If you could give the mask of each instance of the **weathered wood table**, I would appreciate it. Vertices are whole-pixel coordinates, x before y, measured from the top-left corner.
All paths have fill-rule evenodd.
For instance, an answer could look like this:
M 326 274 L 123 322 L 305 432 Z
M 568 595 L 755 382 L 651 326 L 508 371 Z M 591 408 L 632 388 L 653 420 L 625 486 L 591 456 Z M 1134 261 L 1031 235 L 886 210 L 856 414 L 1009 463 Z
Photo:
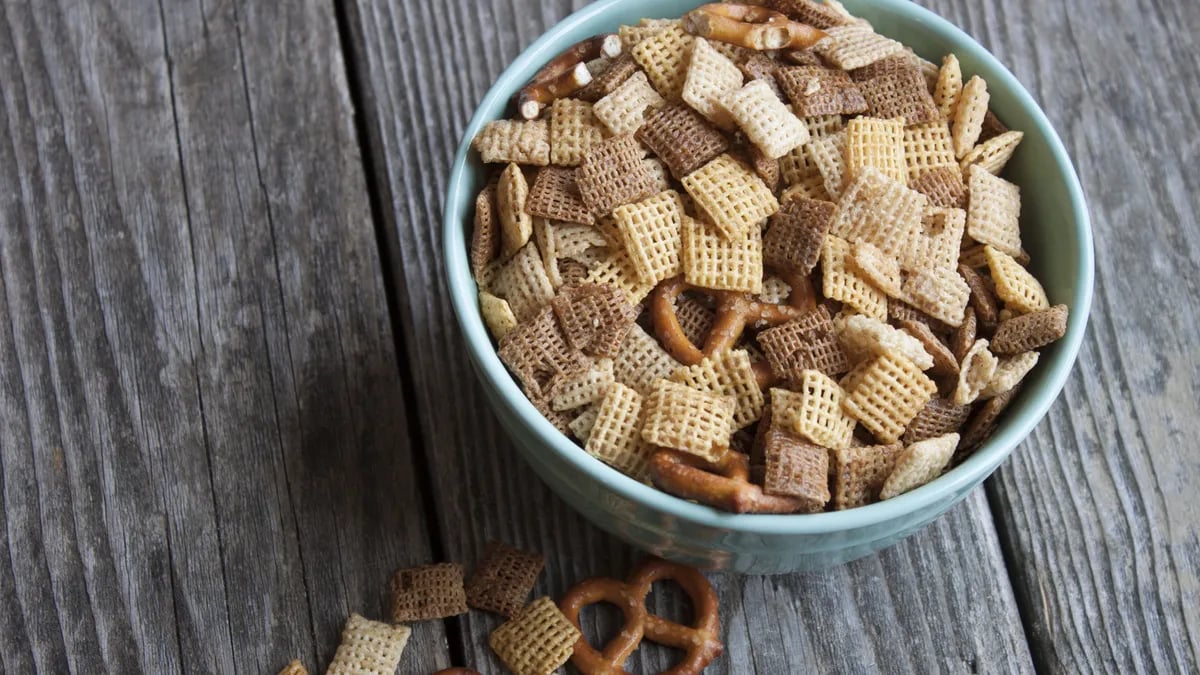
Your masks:
M 582 0 L 421 2 L 416 0 L 91 0 L 2 0 L 0 4 L 0 373 L 0 656 L 4 672 L 272 672 L 295 656 L 318 668 L 329 660 L 348 612 L 384 617 L 384 587 L 392 568 L 438 560 L 475 561 L 488 537 L 543 551 L 550 560 L 536 592 L 557 595 L 586 574 L 625 574 L 637 553 L 585 523 L 525 472 L 476 388 L 447 301 L 439 256 L 440 202 L 453 150 L 476 103 L 508 61 Z M 1096 220 L 1098 283 L 1092 323 L 1074 374 L 1051 415 L 986 486 L 931 527 L 889 551 L 828 572 L 777 577 L 712 576 L 721 596 L 727 652 L 711 672 L 1196 672 L 1200 661 L 1200 410 L 1200 221 L 1200 173 L 1200 6 L 1193 0 L 921 0 L 973 34 L 1010 66 L 1048 111 L 1076 161 Z M 454 663 L 496 671 L 486 639 L 497 618 L 474 614 L 417 626 L 400 670 L 423 674 Z M 640 672 L 656 672 L 672 655 L 648 647 L 630 662 Z M 618 618 L 598 613 L 588 631 L 611 632 Z

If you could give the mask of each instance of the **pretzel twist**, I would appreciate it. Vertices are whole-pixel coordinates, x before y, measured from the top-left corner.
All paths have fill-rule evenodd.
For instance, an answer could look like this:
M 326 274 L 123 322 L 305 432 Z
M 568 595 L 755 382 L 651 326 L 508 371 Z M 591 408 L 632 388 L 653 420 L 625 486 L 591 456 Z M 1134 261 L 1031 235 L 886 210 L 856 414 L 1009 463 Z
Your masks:
M 737 513 L 793 513 L 805 507 L 805 501 L 796 498 L 767 495 L 760 486 L 750 482 L 749 458 L 745 455 L 731 450 L 717 463 L 710 463 L 691 455 L 670 449 L 659 449 L 651 457 L 650 470 L 653 483 L 664 491 L 682 498 L 694 500 L 721 510 Z
M 518 92 L 516 101 L 519 113 L 524 119 L 536 119 L 544 107 L 557 99 L 574 93 L 591 82 L 592 76 L 586 65 L 588 61 L 603 57 L 613 58 L 621 53 L 621 42 L 616 34 L 601 34 L 583 40 L 571 46 L 550 61 Z
M 786 15 L 759 5 L 727 3 L 713 3 L 700 6 L 683 17 L 683 27 L 688 32 L 701 37 L 729 43 L 755 50 L 804 49 L 811 47 L 828 36 L 825 32 L 806 24 L 789 19 Z
M 648 556 L 635 569 L 627 581 L 604 578 L 587 579 L 575 585 L 565 594 L 559 604 L 561 611 L 576 627 L 580 628 L 579 615 L 583 608 L 599 602 L 608 602 L 620 608 L 624 616 L 624 622 L 618 635 L 604 647 L 602 652 L 595 650 L 582 636 L 575 645 L 572 663 L 585 675 L 628 674 L 622 666 L 644 639 L 685 651 L 684 659 L 665 672 L 674 675 L 696 675 L 724 651 L 719 638 L 719 606 L 715 592 L 706 578 L 693 568 Z M 691 599 L 695 619 L 690 627 L 650 614 L 644 605 L 654 583 L 663 580 L 674 580 Z
M 695 365 L 706 357 L 734 347 L 748 324 L 778 325 L 799 317 L 816 308 L 816 299 L 811 281 L 806 274 L 784 273 L 780 275 L 792 290 L 787 305 L 770 304 L 757 300 L 749 293 L 709 290 L 687 284 L 681 276 L 662 281 L 653 292 L 651 300 L 651 316 L 657 338 L 667 352 L 684 365 Z M 717 301 L 716 319 L 703 348 L 694 345 L 683 331 L 676 313 L 675 302 L 679 295 L 689 289 L 711 294 Z M 767 387 L 775 378 L 767 364 L 756 365 L 755 370 L 760 386 Z

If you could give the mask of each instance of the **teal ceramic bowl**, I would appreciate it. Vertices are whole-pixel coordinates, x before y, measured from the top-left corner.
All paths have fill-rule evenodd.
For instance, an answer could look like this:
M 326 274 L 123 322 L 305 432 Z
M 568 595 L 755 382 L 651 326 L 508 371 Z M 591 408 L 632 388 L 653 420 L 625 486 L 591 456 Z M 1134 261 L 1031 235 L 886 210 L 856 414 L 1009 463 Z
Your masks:
M 1024 140 L 1005 175 L 1021 186 L 1023 197 L 1023 242 L 1032 256 L 1032 269 L 1044 285 L 1052 303 L 1065 303 L 1072 309 L 1067 336 L 1046 351 L 994 435 L 970 458 L 932 483 L 888 501 L 846 511 L 805 515 L 735 515 L 685 501 L 630 479 L 588 455 L 544 419 L 526 399 L 497 356 L 477 308 L 477 288 L 468 270 L 467 247 L 474 198 L 485 179 L 482 167 L 468 143 L 486 122 L 504 117 L 510 98 L 542 65 L 572 43 L 596 33 L 611 32 L 646 15 L 676 18 L 701 3 L 697 0 L 600 0 L 563 20 L 529 47 L 503 74 L 487 94 L 467 128 L 451 172 L 444 212 L 444 245 L 449 288 L 470 355 L 493 410 L 534 472 L 569 504 L 597 526 L 648 552 L 693 565 L 764 574 L 816 569 L 847 562 L 895 543 L 936 519 L 990 475 L 1045 415 L 1065 383 L 1083 338 L 1093 288 L 1093 247 L 1088 215 L 1079 181 L 1060 139 L 1032 97 L 997 59 L 955 26 L 907 0 L 843 0 L 849 10 L 869 20 L 879 32 L 905 43 L 935 63 L 948 51 L 959 55 L 965 77 L 978 73 L 988 81 L 993 109 L 1009 127 L 1025 131 Z

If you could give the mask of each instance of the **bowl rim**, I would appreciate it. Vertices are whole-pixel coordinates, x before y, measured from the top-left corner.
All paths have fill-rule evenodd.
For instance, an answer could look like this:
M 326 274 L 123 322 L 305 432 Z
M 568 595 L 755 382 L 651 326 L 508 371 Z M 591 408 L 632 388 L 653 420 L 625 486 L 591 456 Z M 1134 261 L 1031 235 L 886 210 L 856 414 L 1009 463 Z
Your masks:
M 996 72 L 1005 87 L 1013 92 L 1019 106 L 1029 113 L 1049 147 L 1056 169 L 1065 177 L 1076 234 L 1074 243 L 1080 263 L 1080 277 L 1070 300 L 1071 313 L 1065 337 L 1058 343 L 1054 357 L 1038 364 L 1044 378 L 1041 389 L 1023 392 L 1022 398 L 1033 397 L 1023 414 L 1010 419 L 965 461 L 930 483 L 888 500 L 848 510 L 807 514 L 733 514 L 684 500 L 624 475 L 586 452 L 551 424 L 524 395 L 499 358 L 477 308 L 477 288 L 469 270 L 464 222 L 466 208 L 456 209 L 452 204 L 463 191 L 472 138 L 489 118 L 485 111 L 505 102 L 524 81 L 517 74 L 535 68 L 557 55 L 559 39 L 580 25 L 632 0 L 599 0 L 567 16 L 540 36 L 505 69 L 485 95 L 464 131 L 450 173 L 443 208 L 443 253 L 452 304 L 471 356 L 481 374 L 499 391 L 502 402 L 541 444 L 588 477 L 628 500 L 699 526 L 763 535 L 810 535 L 872 527 L 932 507 L 950 495 L 961 493 L 987 477 L 1044 418 L 1066 383 L 1081 346 L 1091 308 L 1094 280 L 1094 255 L 1091 223 L 1080 180 L 1060 137 L 1034 98 L 999 59 L 953 23 L 909 0 L 859 0 L 888 12 L 912 15 L 946 42 L 966 47 L 974 58 Z

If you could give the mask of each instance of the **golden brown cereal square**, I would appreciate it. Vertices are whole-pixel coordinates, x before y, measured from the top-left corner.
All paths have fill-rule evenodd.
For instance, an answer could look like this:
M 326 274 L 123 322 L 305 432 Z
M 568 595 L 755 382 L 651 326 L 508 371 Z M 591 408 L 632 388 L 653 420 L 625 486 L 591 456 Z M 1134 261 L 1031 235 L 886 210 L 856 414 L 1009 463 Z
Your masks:
M 910 360 L 897 354 L 886 353 L 870 361 L 854 388 L 848 392 L 843 402 L 843 407 L 849 415 L 860 422 L 882 443 L 892 443 L 899 439 L 908 424 L 924 406 L 937 390 L 935 383 L 930 379 Z
M 527 182 L 519 166 L 510 163 L 501 174 L 497 186 L 497 214 L 501 228 L 502 246 L 502 255 L 507 259 L 527 244 L 532 234 L 532 218 L 525 210 L 529 190 Z
M 500 340 L 509 332 L 517 326 L 517 321 L 508 302 L 485 291 L 481 291 L 479 295 L 480 311 L 485 324 L 491 334 L 496 340 Z
M 848 122 L 846 128 L 845 148 L 846 170 L 848 179 L 852 181 L 857 178 L 868 168 L 873 168 L 901 185 L 906 185 L 908 178 L 904 150 L 904 122 L 903 118 L 891 119 L 880 119 L 866 116 L 854 118 Z
M 915 188 L 914 184 L 926 173 L 940 169 L 946 169 L 953 173 L 961 184 L 961 176 L 958 163 L 955 157 L 948 123 L 940 120 L 921 125 L 911 125 L 905 128 L 903 135 L 904 154 L 910 186 Z
M 683 237 L 682 260 L 686 282 L 706 289 L 761 293 L 763 275 L 761 230 L 755 225 L 739 237 L 726 239 L 705 222 L 685 216 L 683 224 Z
M 995 284 L 996 295 L 1005 302 L 1007 307 L 1017 313 L 1027 313 L 1048 308 L 1049 304 L 1046 294 L 1040 282 L 1011 256 L 989 245 L 984 249 L 992 279 Z
M 553 300 L 551 304 L 564 336 L 571 347 L 589 355 L 601 357 L 613 357 L 618 352 L 636 317 L 637 312 L 619 289 L 608 285 L 583 283 L 578 285 L 564 287 Z
M 623 247 L 606 251 L 604 255 L 598 258 L 585 277 L 585 283 L 594 284 L 606 284 L 619 289 L 624 292 L 626 300 L 632 304 L 640 303 L 654 289 L 654 284 L 641 281 L 627 251 Z
M 1022 247 L 1019 220 L 1021 208 L 1020 187 L 990 173 L 984 168 L 973 165 L 968 171 L 969 203 L 967 213 L 966 232 L 974 241 L 989 245 L 1011 256 L 1019 255 Z
M 343 629 L 340 643 L 326 671 L 327 675 L 390 675 L 394 674 L 411 633 L 408 627 L 401 625 L 395 626 L 367 619 L 357 614 L 351 614 Z
M 591 405 L 584 408 L 582 412 L 572 419 L 568 424 L 571 433 L 579 442 L 585 446 L 590 439 L 590 436 L 598 417 L 599 405 Z
M 300 660 L 296 659 L 287 664 L 277 675 L 309 675 L 309 671 Z
M 1015 131 L 1010 131 L 980 143 L 963 157 L 961 163 L 964 170 L 973 165 L 978 166 L 995 175 L 999 175 L 1012 157 L 1024 136 L 1023 132 Z
M 940 118 L 947 122 L 952 121 L 962 89 L 963 84 L 960 64 L 955 54 L 948 54 L 943 59 L 942 65 L 939 70 L 933 95 L 935 104 L 938 108 Z
M 681 365 L 659 345 L 658 341 L 635 323 L 631 328 L 614 361 L 614 373 L 616 380 L 643 394 L 648 393 L 656 379 L 669 377 Z
M 619 382 L 615 382 L 609 388 L 600 405 L 586 441 L 585 449 L 590 454 L 636 480 L 645 481 L 649 478 L 648 463 L 652 448 L 643 441 L 641 435 L 644 416 L 644 399 L 637 391 Z
M 440 563 L 396 570 L 392 577 L 390 590 L 392 622 L 397 623 L 443 618 L 468 612 L 464 587 L 463 565 L 455 563 Z
M 743 80 L 742 73 L 734 62 L 722 54 L 703 38 L 697 38 L 694 43 L 690 62 L 682 92 L 682 100 L 709 120 L 723 128 L 732 128 L 733 122 L 728 112 L 720 102 L 724 95 L 741 87 Z M 682 175 L 691 171 L 685 171 L 676 175 Z
M 1028 351 L 1012 356 L 1000 358 L 992 378 L 979 394 L 979 399 L 988 399 L 1007 392 L 1020 384 L 1028 374 L 1037 364 L 1040 358 L 1039 352 Z
M 567 222 L 589 225 L 594 224 L 594 215 L 583 202 L 576 179 L 576 173 L 573 169 L 549 165 L 538 170 L 525 203 L 525 211 L 532 216 Z
M 513 163 L 529 165 L 544 166 L 550 163 L 549 123 L 545 120 L 520 121 L 512 120 L 496 120 L 487 123 L 472 141 L 473 147 L 479 152 L 484 163 Z
M 645 400 L 645 415 L 642 430 L 642 439 L 650 444 L 682 451 L 712 462 L 718 461 L 729 449 L 735 403 L 733 397 L 710 394 L 669 380 L 657 380 Z
M 630 53 L 645 72 L 650 82 L 661 96 L 669 101 L 680 100 L 686 79 L 694 37 L 677 25 L 673 25 L 663 30 L 643 39 L 631 48 Z
M 923 195 L 910 189 L 870 165 L 861 169 L 838 203 L 830 233 L 848 241 L 863 239 L 877 246 L 883 253 L 897 257 L 904 263 L 921 228 L 927 200 Z
M 670 104 L 647 114 L 645 121 L 636 134 L 637 139 L 666 164 L 675 178 L 680 178 L 698 169 L 728 149 L 729 144 L 725 135 L 711 125 L 698 113 L 685 105 Z
M 851 251 L 850 245 L 843 239 L 830 235 L 825 238 L 822 253 L 822 291 L 825 297 L 848 305 L 864 315 L 882 320 L 887 318 L 887 296 L 864 279 L 850 270 L 846 263 Z
M 681 273 L 680 257 L 683 204 L 678 194 L 670 189 L 639 201 L 619 206 L 613 211 L 613 217 L 634 268 L 643 283 L 653 284 Z
M 671 376 L 671 380 L 700 391 L 720 396 L 733 397 L 735 404 L 733 419 L 733 429 L 739 430 L 748 426 L 760 418 L 766 400 L 757 381 L 749 353 L 744 350 L 725 350 L 706 358 L 696 365 L 680 368 Z
M 777 159 L 795 148 L 809 142 L 809 133 L 803 122 L 793 114 L 775 94 L 766 80 L 754 80 L 735 91 L 729 92 L 722 100 L 722 104 L 729 112 L 748 139 L 768 158 Z
M 758 228 L 759 224 L 778 210 L 779 204 L 772 192 L 753 171 L 728 154 L 722 154 L 682 179 L 683 185 L 699 209 L 716 228 L 724 238 L 732 240 L 744 238 L 749 230 Z
M 953 328 L 961 324 L 969 300 L 970 289 L 955 269 L 936 271 L 920 270 L 906 277 L 903 286 L 902 300 Z
M 854 70 L 904 51 L 904 45 L 876 33 L 868 26 L 856 24 L 829 28 L 826 32 L 830 38 L 819 42 L 814 48 L 823 57 L 842 70 Z
M 834 474 L 832 501 L 834 509 L 841 510 L 867 505 L 878 500 L 881 489 L 894 468 L 896 460 L 903 448 L 899 443 L 852 447 L 837 449 L 833 452 Z
M 1063 337 L 1066 333 L 1069 315 L 1067 306 L 1062 304 L 1013 317 L 999 323 L 990 347 L 995 353 L 1005 355 L 1018 354 L 1043 347 Z
M 801 198 L 788 199 L 782 204 L 778 212 L 770 217 L 768 228 L 763 238 L 763 262 L 769 267 L 806 274 L 812 271 L 819 259 L 824 240 L 830 228 L 836 206 L 830 202 Z
M 940 274 L 948 274 L 958 266 L 957 262 L 961 249 L 966 221 L 966 213 L 960 209 L 928 208 L 922 217 L 921 229 L 909 249 L 910 253 L 905 263 L 905 268 L 909 271 L 923 271 Z
M 829 115 L 853 115 L 866 112 L 869 107 L 859 88 L 844 71 L 830 69 L 817 65 L 802 65 L 777 68 L 776 77 L 782 89 L 793 106 L 796 115 L 805 118 Z
M 545 558 L 540 554 L 523 551 L 496 540 L 488 541 L 482 560 L 477 565 L 465 588 L 467 602 L 470 607 L 511 617 L 523 607 L 545 564 Z
M 562 613 L 550 597 L 543 597 L 531 602 L 489 635 L 489 645 L 508 669 L 517 675 L 549 675 L 555 672 L 570 659 L 576 642 L 581 639 L 581 633 Z
M 618 87 L 595 103 L 593 110 L 596 117 L 615 135 L 633 134 L 643 123 L 646 110 L 662 105 L 665 101 L 649 83 L 645 73 L 638 71 L 629 77 Z
M 799 381 L 795 383 L 797 391 L 791 391 L 775 388 L 771 390 L 771 403 L 773 419 L 779 424 L 812 442 L 827 448 L 836 449 L 850 445 L 855 423 L 843 410 L 846 393 L 839 384 L 823 373 L 812 369 L 803 371 Z
M 919 340 L 883 321 L 862 315 L 850 315 L 836 322 L 839 326 L 841 343 L 852 361 L 861 362 L 880 355 L 891 354 L 903 357 L 913 362 L 920 371 L 933 367 L 933 359 L 926 351 Z
M 492 292 L 506 300 L 518 320 L 523 320 L 534 314 L 547 305 L 554 294 L 554 288 L 548 276 L 539 250 L 535 243 L 531 242 L 523 247 L 505 264 L 497 271 L 491 285 Z
M 836 200 L 841 197 L 845 188 L 847 176 L 845 157 L 846 133 L 844 129 L 836 133 L 822 138 L 814 139 L 804 146 L 810 163 L 815 167 L 822 177 L 825 190 L 830 197 Z
M 585 153 L 592 147 L 604 139 L 603 127 L 595 117 L 592 103 L 570 98 L 559 98 L 552 103 L 550 111 L 550 129 L 551 163 L 555 165 L 572 167 L 577 166 Z
M 864 240 L 858 240 L 852 245 L 851 254 L 847 259 L 847 265 L 851 271 L 891 298 L 899 297 L 902 280 L 899 258 L 884 253 L 873 244 Z
M 976 144 L 980 136 L 984 119 L 988 111 L 988 105 L 990 98 L 986 82 L 978 76 L 973 76 L 963 87 L 956 108 L 952 128 L 952 136 L 956 157 L 962 159 Z
M 802 499 L 806 503 L 801 512 L 817 512 L 822 510 L 830 498 L 828 477 L 829 471 L 829 452 L 826 448 L 809 443 L 784 429 L 772 428 L 763 435 L 763 450 L 765 466 L 763 490 L 768 494 Z
M 560 378 L 552 385 L 550 407 L 555 411 L 560 412 L 578 409 L 601 400 L 615 380 L 612 358 L 601 358 L 594 361 L 588 369 L 574 375 Z
M 946 435 L 917 442 L 906 447 L 896 458 L 894 467 L 880 491 L 880 499 L 884 500 L 889 499 L 926 484 L 941 475 L 953 455 L 959 441 L 959 434 L 951 433 Z
M 611 138 L 593 147 L 585 155 L 577 171 L 576 177 L 583 200 L 596 216 L 608 215 L 616 206 L 640 200 L 655 193 L 656 180 L 642 162 L 644 152 L 637 140 L 630 134 Z

